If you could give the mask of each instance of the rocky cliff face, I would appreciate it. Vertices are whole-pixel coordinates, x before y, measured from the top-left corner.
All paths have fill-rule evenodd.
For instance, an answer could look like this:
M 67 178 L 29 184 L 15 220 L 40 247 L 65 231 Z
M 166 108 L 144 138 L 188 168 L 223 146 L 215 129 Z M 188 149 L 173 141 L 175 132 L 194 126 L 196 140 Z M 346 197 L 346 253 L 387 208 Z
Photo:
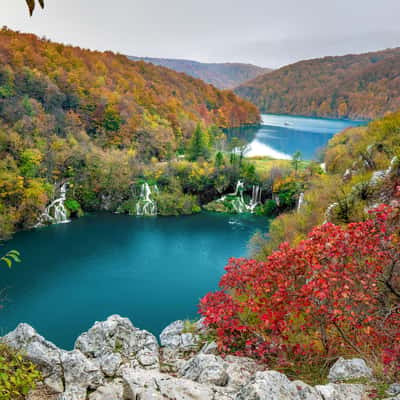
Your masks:
M 201 344 L 200 338 L 205 329 L 201 321 L 187 328 L 183 321 L 177 321 L 165 328 L 160 337 L 161 347 L 155 337 L 148 332 L 134 327 L 128 319 L 115 315 L 102 322 L 96 322 L 92 328 L 77 338 L 73 352 L 62 350 L 46 340 L 27 324 L 21 324 L 13 331 L 0 340 L 11 347 L 20 351 L 41 369 L 44 380 L 35 392 L 28 395 L 30 400 L 210 400 L 361 400 L 367 398 L 367 385 L 340 383 L 349 379 L 372 378 L 372 371 L 362 359 L 345 360 L 340 358 L 331 369 L 328 377 L 330 384 L 312 387 L 300 381 L 291 381 L 279 372 L 266 370 L 252 359 L 230 356 L 223 358 L 218 355 L 214 343 Z M 400 399 L 400 387 L 392 385 L 391 399 Z

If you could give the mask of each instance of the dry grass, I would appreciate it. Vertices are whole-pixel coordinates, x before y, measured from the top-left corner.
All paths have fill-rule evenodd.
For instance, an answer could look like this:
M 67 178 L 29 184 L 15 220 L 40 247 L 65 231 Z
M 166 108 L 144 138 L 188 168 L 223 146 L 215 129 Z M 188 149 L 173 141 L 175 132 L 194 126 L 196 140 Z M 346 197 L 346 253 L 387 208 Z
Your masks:
M 57 400 L 57 399 L 59 395 L 43 384 L 39 383 L 36 388 L 29 393 L 26 400 Z

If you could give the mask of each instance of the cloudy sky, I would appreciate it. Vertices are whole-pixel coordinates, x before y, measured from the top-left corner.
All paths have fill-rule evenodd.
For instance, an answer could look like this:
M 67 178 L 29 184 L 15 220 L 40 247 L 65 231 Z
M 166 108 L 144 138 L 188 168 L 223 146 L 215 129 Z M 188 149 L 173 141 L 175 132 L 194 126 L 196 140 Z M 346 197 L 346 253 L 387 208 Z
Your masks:
M 32 32 L 56 41 L 93 49 L 117 51 L 128 55 L 193 59 L 206 62 L 247 62 L 274 68 L 305 58 L 356 53 L 400 46 L 400 0 L 182 0 L 46 0 L 46 11 L 38 10 L 32 18 L 28 17 L 24 0 L 0 0 L 0 24 L 25 32 Z

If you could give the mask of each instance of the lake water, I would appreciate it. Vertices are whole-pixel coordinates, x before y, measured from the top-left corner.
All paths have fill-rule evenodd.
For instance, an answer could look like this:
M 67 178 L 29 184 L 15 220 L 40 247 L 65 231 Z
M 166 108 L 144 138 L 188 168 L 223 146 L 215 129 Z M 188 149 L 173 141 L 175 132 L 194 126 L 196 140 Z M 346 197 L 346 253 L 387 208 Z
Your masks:
M 262 126 L 253 132 L 253 136 L 249 141 L 249 135 L 247 131 L 247 140 L 250 142 L 246 156 L 268 156 L 280 159 L 290 159 L 295 152 L 300 151 L 303 159 L 310 160 L 316 158 L 320 150 L 325 147 L 331 137 L 335 134 L 349 127 L 363 125 L 367 123 L 364 121 L 341 120 L 318 118 L 298 117 L 283 115 L 262 115 Z
M 248 240 L 256 230 L 268 231 L 268 222 L 265 218 L 248 216 L 234 216 L 204 213 L 190 217 L 142 218 L 102 213 L 79 219 L 69 224 L 55 225 L 38 230 L 22 232 L 0 249 L 1 255 L 11 249 L 17 249 L 21 252 L 23 263 L 14 265 L 12 269 L 3 268 L 0 272 L 0 288 L 7 288 L 7 301 L 0 313 L 0 335 L 14 329 L 19 322 L 27 322 L 47 338 L 63 348 L 70 349 L 78 335 L 92 326 L 95 320 L 103 320 L 111 314 L 119 314 L 130 318 L 134 325 L 157 334 L 168 324 L 176 319 L 197 318 L 197 305 L 200 298 L 217 287 L 229 257 L 246 256 Z

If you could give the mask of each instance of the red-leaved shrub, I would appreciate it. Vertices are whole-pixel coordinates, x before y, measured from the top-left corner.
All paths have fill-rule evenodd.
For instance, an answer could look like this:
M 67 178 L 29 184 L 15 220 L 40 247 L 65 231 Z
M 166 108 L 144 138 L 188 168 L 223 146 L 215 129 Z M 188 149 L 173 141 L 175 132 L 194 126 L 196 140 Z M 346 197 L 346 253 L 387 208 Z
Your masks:
M 371 219 L 343 227 L 328 223 L 313 229 L 307 238 L 294 248 L 285 243 L 264 262 L 245 259 L 231 259 L 221 280 L 219 291 L 207 294 L 200 302 L 200 311 L 209 327 L 215 330 L 220 351 L 254 357 L 272 366 L 284 368 L 305 362 L 320 363 L 324 360 L 333 360 L 340 355 L 356 354 L 374 362 L 383 361 L 392 375 L 399 374 L 400 340 L 400 280 L 400 251 L 398 237 L 399 230 L 398 221 L 399 211 L 387 206 L 381 206 L 372 212 Z

